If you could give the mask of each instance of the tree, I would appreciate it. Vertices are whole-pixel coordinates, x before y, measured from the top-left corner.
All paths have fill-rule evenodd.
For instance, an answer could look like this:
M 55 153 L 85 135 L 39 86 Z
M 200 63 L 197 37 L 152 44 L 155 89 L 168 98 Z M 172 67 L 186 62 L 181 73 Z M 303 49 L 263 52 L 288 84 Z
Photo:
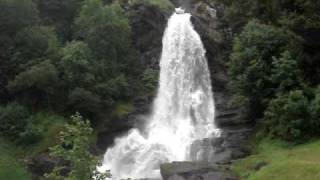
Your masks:
M 39 10 L 39 14 L 41 18 L 43 24 L 56 27 L 58 34 L 61 40 L 64 42 L 72 39 L 72 27 L 74 19 L 77 15 L 81 7 L 81 5 L 84 0 L 38 0 L 37 2 L 37 6 Z
M 23 29 L 19 31 L 15 37 L 15 53 L 11 57 L 11 63 L 16 65 L 17 70 L 22 71 L 26 69 L 30 66 L 40 62 L 46 58 L 53 60 L 57 60 L 59 57 L 60 44 L 59 43 L 55 32 L 52 27 L 40 26 L 30 26 Z
M 231 78 L 231 87 L 235 94 L 240 97 L 243 97 L 249 101 L 252 107 L 253 111 L 261 112 L 268 103 L 268 100 L 274 96 L 276 92 L 275 91 L 283 83 L 280 78 L 275 84 L 276 75 L 277 77 L 281 74 L 276 74 L 285 69 L 278 69 L 281 68 L 288 68 L 285 66 L 279 67 L 280 62 L 284 61 L 284 58 L 280 58 L 283 52 L 289 49 L 296 54 L 300 54 L 299 45 L 297 45 L 295 36 L 291 33 L 279 28 L 259 23 L 257 20 L 250 21 L 245 27 L 243 31 L 234 39 L 233 50 L 231 56 L 231 60 L 229 63 L 229 70 Z M 274 73 L 273 82 L 269 79 Z M 291 67 L 290 68 L 294 68 L 297 66 L 295 65 Z M 279 57 L 281 61 L 278 61 Z
M 303 73 L 300 67 L 299 66 L 299 61 L 294 58 L 293 57 L 289 51 L 285 51 L 285 52 L 281 54 L 280 58 L 274 58 L 272 64 L 271 74 L 270 79 L 272 83 L 276 87 L 277 87 L 274 91 L 277 93 L 284 93 L 291 90 L 296 89 L 302 88 L 304 86 L 303 77 Z
M 27 108 L 16 103 L 12 103 L 0 108 L 0 134 L 6 137 L 11 140 L 17 140 L 20 136 L 20 134 L 24 132 L 27 125 L 27 119 L 29 118 L 30 114 L 30 113 Z
M 28 26 L 36 24 L 38 21 L 38 12 L 36 7 L 33 1 L 31 0 L 0 0 L 0 41 L 1 46 L 7 44 L 5 43 L 10 43 L 12 37 L 21 29 Z
M 97 165 L 99 165 L 99 159 L 88 151 L 91 143 L 90 138 L 92 135 L 93 131 L 88 120 L 84 120 L 78 113 L 71 117 L 72 122 L 66 126 L 64 131 L 60 133 L 60 143 L 54 147 L 50 148 L 51 156 L 59 157 L 69 162 L 71 167 L 70 172 L 66 176 L 62 176 L 60 171 L 66 167 L 60 166 L 56 167 L 50 174 L 46 175 L 46 179 L 51 180 L 87 180 L 92 179 L 101 180 L 105 180 L 106 178 L 111 176 L 109 172 L 101 173 L 96 170 Z
M 38 21 L 38 12 L 35 5 L 32 0 L 0 0 L 0 78 L 0 102 L 5 102 L 10 98 L 6 89 L 5 89 L 8 79 L 10 79 L 12 74 L 16 72 L 14 67 L 13 69 L 9 60 L 15 51 L 14 46 L 14 38 L 17 32 L 26 27 L 36 24 Z
M 68 87 L 72 89 L 76 87 L 88 87 L 92 86 L 95 82 L 94 65 L 94 61 L 91 49 L 90 49 L 86 43 L 79 41 L 73 41 L 69 43 L 62 49 L 62 57 L 60 62 L 59 63 L 59 68 L 62 73 L 63 77 L 63 79 Z
M 281 95 L 279 95 L 275 98 L 271 100 L 269 105 L 265 112 L 263 120 L 265 131 L 269 135 L 274 138 L 278 138 L 289 141 L 298 142 L 305 139 L 316 136 L 320 134 L 319 127 L 320 129 L 319 92 L 318 88 L 313 95 L 313 97 L 309 97 L 304 91 L 300 90 L 291 91 L 288 93 Z
M 20 95 L 19 97 L 26 103 L 35 107 L 43 103 L 47 105 L 46 107 L 51 105 L 51 95 L 53 95 L 55 86 L 58 84 L 59 79 L 57 70 L 55 66 L 49 61 L 45 61 L 31 67 L 30 69 L 22 72 L 15 77 L 14 80 L 10 81 L 8 85 L 8 88 L 13 94 Z
M 127 61 L 130 60 L 130 56 L 131 35 L 131 31 L 128 19 L 122 9 L 118 3 L 114 3 L 110 5 L 105 5 L 104 7 L 102 0 L 87 0 L 84 4 L 80 12 L 80 16 L 76 19 L 75 23 L 76 27 L 76 34 L 78 39 L 83 39 L 89 46 L 98 60 L 101 60 L 102 65 L 115 65 L 118 67 L 122 65 Z

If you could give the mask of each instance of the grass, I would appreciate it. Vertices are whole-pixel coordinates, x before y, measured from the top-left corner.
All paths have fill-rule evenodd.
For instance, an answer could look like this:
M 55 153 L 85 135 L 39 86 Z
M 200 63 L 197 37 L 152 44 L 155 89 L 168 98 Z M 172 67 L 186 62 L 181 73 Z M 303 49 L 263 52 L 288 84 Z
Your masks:
M 48 113 L 38 113 L 30 119 L 36 128 L 41 129 L 41 139 L 34 144 L 27 145 L 10 142 L 4 139 L 0 138 L 0 180 L 31 180 L 31 174 L 24 165 L 24 161 L 28 161 L 34 156 L 43 152 L 47 152 L 49 147 L 51 147 L 57 143 L 60 131 L 63 130 L 64 126 L 67 121 L 63 117 Z
M 244 159 L 238 161 L 233 165 L 233 169 L 242 179 L 253 180 L 320 180 L 320 140 L 304 144 L 303 145 L 291 146 L 285 143 L 276 141 L 264 140 L 258 146 L 254 154 Z M 258 166 L 260 165 L 264 165 L 260 168 Z
M 16 148 L 15 146 L 6 141 L 2 139 L 0 139 L 0 179 L 3 180 L 31 180 L 31 175 L 23 164 L 22 159 L 18 158 L 18 154 L 22 153 L 20 152 L 21 150 Z
M 64 126 L 67 121 L 66 119 L 60 116 L 48 113 L 38 113 L 32 117 L 33 125 L 34 123 L 37 128 L 41 129 L 41 137 L 40 141 L 34 144 L 27 146 L 23 147 L 24 149 L 25 154 L 29 156 L 33 156 L 46 151 L 48 150 L 48 148 L 53 146 L 58 143 L 60 133 L 64 128 Z
M 112 113 L 112 116 L 119 118 L 120 118 L 120 119 L 125 117 L 132 112 L 133 112 L 134 108 L 133 104 L 130 102 L 118 102 L 115 107 Z

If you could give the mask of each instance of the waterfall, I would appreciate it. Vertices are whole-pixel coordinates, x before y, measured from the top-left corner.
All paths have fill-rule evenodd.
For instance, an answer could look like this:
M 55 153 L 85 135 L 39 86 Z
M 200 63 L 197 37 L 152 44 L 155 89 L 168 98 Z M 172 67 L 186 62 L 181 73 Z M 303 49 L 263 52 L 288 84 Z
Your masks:
M 163 39 L 163 46 L 160 64 L 160 79 L 158 92 L 153 104 L 153 109 L 144 130 L 133 129 L 126 135 L 115 140 L 115 145 L 107 150 L 101 170 L 111 170 L 114 179 L 131 178 L 137 179 L 142 178 L 160 178 L 160 173 L 159 167 L 161 163 L 176 161 L 183 161 L 194 160 L 198 154 L 190 153 L 192 143 L 198 140 L 214 136 L 218 131 L 214 124 L 214 104 L 209 71 L 205 55 L 205 50 L 200 37 L 194 29 L 190 19 L 191 15 L 187 13 L 176 12 L 170 18 Z

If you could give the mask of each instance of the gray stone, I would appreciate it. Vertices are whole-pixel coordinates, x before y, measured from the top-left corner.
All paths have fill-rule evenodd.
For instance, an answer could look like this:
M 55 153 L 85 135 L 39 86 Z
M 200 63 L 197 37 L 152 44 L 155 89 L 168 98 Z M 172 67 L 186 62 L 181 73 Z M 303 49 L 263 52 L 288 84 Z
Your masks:
M 226 178 L 231 177 L 235 178 L 235 176 L 230 172 L 228 167 L 226 166 L 218 165 L 214 163 L 202 162 L 172 162 L 174 163 L 169 163 L 161 165 L 161 174 L 164 180 L 175 180 L 175 179 L 179 180 L 183 178 L 186 180 L 194 180 L 203 179 L 205 178 L 209 180 L 211 176 L 211 178 L 216 177 L 217 180 L 221 180 Z

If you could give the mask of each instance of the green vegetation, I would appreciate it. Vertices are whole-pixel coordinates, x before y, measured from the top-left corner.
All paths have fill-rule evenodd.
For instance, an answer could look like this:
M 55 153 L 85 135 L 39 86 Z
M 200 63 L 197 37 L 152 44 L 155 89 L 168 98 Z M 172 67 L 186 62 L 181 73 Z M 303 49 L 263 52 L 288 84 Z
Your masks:
M 130 103 L 120 103 L 122 102 L 118 103 L 115 107 L 114 112 L 113 110 L 112 115 L 116 117 L 121 119 L 122 118 L 126 117 L 129 113 L 133 112 L 134 108 L 132 104 Z
M 23 139 L 21 139 L 19 144 L 24 146 L 21 147 L 24 149 L 24 156 L 34 156 L 39 154 L 48 150 L 48 148 L 54 146 L 59 141 L 59 137 L 57 136 L 61 131 L 65 129 L 65 125 L 68 121 L 63 117 L 54 114 L 48 113 L 39 113 L 34 115 L 29 118 L 29 122 L 30 122 L 27 128 L 26 132 L 23 133 Z
M 12 162 L 0 170 L 8 175 L 0 176 L 0 179 L 10 179 L 12 173 L 12 180 L 28 179 L 28 174 L 23 165 L 39 154 L 48 153 L 49 148 L 60 143 L 58 134 L 71 126 L 66 126 L 69 121 L 67 117 L 76 112 L 80 113 L 86 118 L 90 119 L 92 125 L 97 130 L 90 134 L 90 140 L 82 139 L 84 143 L 95 142 L 98 131 L 111 131 L 115 128 L 111 125 L 116 121 L 125 121 L 127 116 L 134 111 L 133 100 L 141 96 L 148 96 L 154 91 L 158 71 L 145 70 L 137 56 L 137 51 L 132 45 L 131 23 L 129 19 L 130 13 L 123 7 L 138 6 L 147 4 L 165 10 L 174 7 L 169 0 L 150 1 L 146 0 L 141 1 L 67 0 L 0 0 L 0 121 L 0 138 L 11 143 L 10 148 L 18 153 L 7 154 L 4 150 L 1 156 L 3 160 L 11 158 Z M 92 158 L 88 152 L 87 144 L 83 144 L 82 148 L 83 158 Z M 89 160 L 91 169 L 96 166 L 97 160 Z M 81 127 L 78 131 L 72 133 L 83 133 Z M 91 177 L 84 175 L 85 180 Z
M 248 22 L 241 33 L 235 38 L 230 62 L 229 63 L 230 68 L 229 69 L 232 80 L 230 84 L 235 95 L 244 97 L 252 105 L 253 111 L 260 111 L 264 109 L 270 97 L 272 97 L 276 94 L 296 86 L 299 87 L 299 82 L 297 78 L 301 78 L 296 73 L 299 62 L 295 59 L 291 58 L 291 53 L 287 49 L 293 52 L 299 52 L 295 46 L 294 36 L 288 32 L 279 28 L 268 25 L 265 25 L 256 20 L 253 20 Z M 281 73 L 283 71 L 294 74 L 293 75 Z M 282 64 L 282 68 L 278 66 Z
M 5 140 L 1 138 L 0 139 L 0 179 L 11 180 L 31 180 L 31 175 L 23 164 L 22 159 L 17 158 L 17 154 L 21 153 L 20 150 L 10 143 Z
M 306 92 L 299 90 L 291 91 L 287 94 L 279 96 L 275 98 L 270 102 L 268 107 L 265 113 L 264 120 L 265 126 L 265 131 L 268 132 L 271 137 L 279 138 L 290 141 L 294 141 L 298 142 L 301 140 L 306 140 L 313 136 L 317 135 L 319 131 L 320 125 L 319 116 L 320 118 L 319 109 L 319 90 L 317 89 L 314 94 L 303 94 Z
M 277 180 L 299 180 L 303 179 L 308 180 L 315 180 L 319 179 L 320 175 L 320 142 L 316 141 L 300 145 L 293 146 L 283 142 L 275 141 L 265 140 L 258 145 L 254 154 L 244 159 L 237 161 L 234 165 L 232 169 L 239 174 L 240 178 L 251 180 L 268 180 L 272 179 Z
M 174 8 L 170 0 L 0 0 L 0 143 L 0 179 L 18 180 L 31 178 L 23 164 L 38 154 L 47 153 L 52 146 L 52 153 L 69 161 L 72 167 L 69 179 L 91 178 L 98 160 L 88 152 L 89 144 L 95 140 L 96 134 L 89 125 L 111 131 L 116 121 L 125 121 L 127 116 L 135 110 L 133 103 L 137 97 L 153 95 L 157 86 L 159 71 L 141 65 L 139 53 L 133 46 L 132 27 L 130 8 L 146 4 L 165 13 Z M 320 0 L 271 0 L 267 1 L 245 0 L 210 0 L 225 4 L 225 14 L 219 14 L 222 18 L 221 24 L 231 28 L 234 37 L 228 63 L 231 82 L 230 86 L 238 103 L 248 104 L 251 109 L 247 117 L 256 120 L 259 133 L 274 139 L 279 139 L 287 142 L 300 143 L 320 136 L 320 39 Z M 258 150 L 258 154 L 240 162 L 234 167 L 238 171 L 243 171 L 242 177 L 261 179 L 271 179 L 273 174 L 280 174 L 289 179 L 318 175 L 316 152 L 319 148 L 319 142 L 294 147 L 284 147 L 268 142 L 263 142 Z M 257 172 L 252 170 L 252 166 L 265 161 L 269 164 Z M 76 112 L 81 113 L 85 118 L 75 115 L 73 124 L 66 118 Z M 63 179 L 58 172 L 61 167 L 57 167 L 50 178 Z M 61 137 L 57 136 L 61 130 L 65 132 Z M 299 173 L 296 177 L 294 169 Z M 240 167 L 241 162 L 246 165 Z M 73 139 L 72 134 L 78 137 Z M 90 118 L 90 123 L 85 120 Z
M 320 133 L 319 125 L 320 117 L 317 110 L 319 103 L 317 99 L 319 80 L 319 74 L 320 66 L 318 62 L 320 42 L 315 40 L 320 31 L 319 22 L 320 24 L 319 13 L 315 9 L 320 8 L 320 3 L 312 0 L 302 1 L 298 0 L 288 1 L 281 1 L 273 0 L 264 2 L 249 0 L 239 0 L 241 1 L 230 0 L 225 1 L 219 0 L 212 0 L 216 2 L 222 3 L 226 6 L 226 10 L 223 15 L 224 23 L 232 27 L 235 34 L 228 64 L 231 79 L 230 87 L 234 94 L 234 102 L 245 104 L 251 108 L 248 117 L 258 122 L 258 126 L 265 135 L 275 139 L 280 139 L 293 142 L 301 142 L 312 137 L 318 137 Z
M 50 149 L 52 157 L 53 156 L 62 158 L 70 163 L 71 171 L 65 176 L 61 175 L 61 171 L 67 167 L 61 166 L 57 166 L 50 174 L 46 175 L 46 179 L 51 180 L 89 180 L 87 179 L 105 180 L 106 178 L 111 176 L 109 172 L 101 173 L 96 170 L 96 166 L 99 164 L 100 160 L 88 151 L 91 143 L 90 138 L 93 132 L 93 131 L 88 120 L 84 120 L 79 114 L 77 114 L 71 117 L 72 123 L 65 125 L 65 131 L 60 132 L 60 142 L 56 145 Z
M 170 0 L 128 0 L 130 5 L 141 4 L 147 4 L 152 5 L 158 7 L 163 10 L 173 10 L 174 8 L 174 6 Z

